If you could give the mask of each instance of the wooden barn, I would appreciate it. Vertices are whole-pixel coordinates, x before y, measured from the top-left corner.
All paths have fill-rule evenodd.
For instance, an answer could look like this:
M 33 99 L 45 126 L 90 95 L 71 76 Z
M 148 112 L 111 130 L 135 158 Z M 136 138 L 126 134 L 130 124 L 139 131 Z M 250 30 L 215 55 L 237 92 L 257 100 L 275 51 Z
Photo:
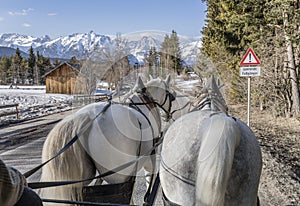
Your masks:
M 75 64 L 67 63 L 69 62 L 64 62 L 55 68 L 44 75 L 46 82 L 46 93 L 70 94 L 82 94 L 86 93 L 86 89 L 85 78 L 81 75 L 80 74 L 80 66 Z

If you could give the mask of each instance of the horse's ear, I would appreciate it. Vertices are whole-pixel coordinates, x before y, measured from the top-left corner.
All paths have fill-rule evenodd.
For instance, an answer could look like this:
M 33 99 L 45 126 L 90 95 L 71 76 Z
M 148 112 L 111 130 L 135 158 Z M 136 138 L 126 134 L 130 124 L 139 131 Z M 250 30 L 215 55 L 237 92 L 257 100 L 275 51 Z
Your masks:
M 169 85 L 171 78 L 170 79 L 170 74 L 168 74 L 165 80 L 165 82 L 168 86 Z
M 145 86 L 140 76 L 138 76 L 134 89 L 135 91 L 144 89 L 145 87 Z

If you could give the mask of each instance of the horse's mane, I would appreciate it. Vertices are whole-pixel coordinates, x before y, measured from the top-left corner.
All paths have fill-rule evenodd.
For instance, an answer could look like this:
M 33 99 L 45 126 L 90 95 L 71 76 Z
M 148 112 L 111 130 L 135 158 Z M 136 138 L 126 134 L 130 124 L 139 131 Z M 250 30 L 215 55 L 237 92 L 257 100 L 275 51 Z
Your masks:
M 219 87 L 216 82 L 214 76 L 211 76 L 203 87 L 203 88 L 198 96 L 196 101 L 198 108 L 202 106 L 203 104 L 210 103 L 211 109 L 213 111 L 221 111 L 225 113 L 227 113 L 228 109 L 226 102 L 221 93 Z

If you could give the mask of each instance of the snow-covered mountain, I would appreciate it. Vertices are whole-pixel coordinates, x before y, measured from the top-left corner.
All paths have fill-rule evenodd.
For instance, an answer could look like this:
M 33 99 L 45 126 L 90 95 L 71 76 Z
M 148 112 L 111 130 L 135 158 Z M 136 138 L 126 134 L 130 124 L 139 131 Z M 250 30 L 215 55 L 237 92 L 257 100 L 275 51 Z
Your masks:
M 52 39 L 48 36 L 38 37 L 16 34 L 0 34 L 0 46 L 14 48 L 14 49 L 18 48 L 22 51 L 28 53 L 31 46 L 37 51 L 44 56 L 52 58 L 60 58 L 69 59 L 74 56 L 79 59 L 83 59 L 90 55 L 94 51 L 106 45 L 112 44 L 116 36 L 112 35 L 102 35 L 92 31 L 83 34 L 77 33 L 62 37 L 59 37 Z M 168 33 L 156 31 L 145 31 L 126 34 L 122 34 L 121 37 L 126 39 L 128 42 L 130 53 L 140 61 L 143 61 L 145 55 L 151 47 L 155 46 L 159 52 L 164 37 Z M 193 63 L 199 51 L 199 47 L 201 46 L 200 37 L 187 37 L 178 35 L 180 42 L 181 51 L 183 60 L 189 64 Z

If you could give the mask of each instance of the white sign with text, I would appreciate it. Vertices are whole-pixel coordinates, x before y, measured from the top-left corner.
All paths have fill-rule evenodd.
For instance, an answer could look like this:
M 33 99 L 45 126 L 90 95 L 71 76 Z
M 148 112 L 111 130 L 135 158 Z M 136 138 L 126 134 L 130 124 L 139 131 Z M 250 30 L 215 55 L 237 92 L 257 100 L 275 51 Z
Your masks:
M 260 76 L 260 67 L 240 67 L 240 76 L 244 77 L 259 76 Z

